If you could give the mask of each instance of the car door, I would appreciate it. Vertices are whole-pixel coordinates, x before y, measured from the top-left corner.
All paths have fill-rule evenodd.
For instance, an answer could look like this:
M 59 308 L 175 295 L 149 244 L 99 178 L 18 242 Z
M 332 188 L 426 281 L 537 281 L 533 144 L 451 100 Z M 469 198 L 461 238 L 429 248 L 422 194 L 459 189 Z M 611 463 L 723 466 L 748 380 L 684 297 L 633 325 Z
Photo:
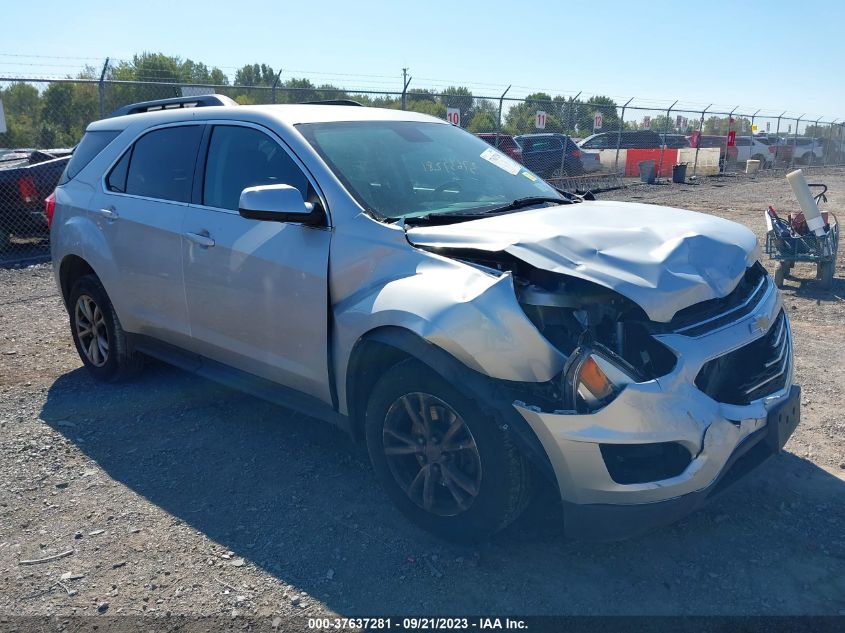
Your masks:
M 188 320 L 184 296 L 181 254 L 181 230 L 192 189 L 192 181 L 203 128 L 201 124 L 177 124 L 151 130 L 139 137 L 120 157 L 106 175 L 103 190 L 94 202 L 93 208 L 100 228 L 111 251 L 111 260 L 120 282 L 108 290 L 126 331 L 149 335 L 176 344 L 182 344 L 188 336 Z
M 203 148 L 193 200 L 186 213 L 182 229 L 185 294 L 194 351 L 204 356 L 331 402 L 328 380 L 328 259 L 331 234 L 327 227 L 310 227 L 299 224 L 241 218 L 237 208 L 242 189 L 259 184 L 288 184 L 298 189 L 308 201 L 322 204 L 314 186 L 299 163 L 279 140 L 260 125 L 221 123 L 211 125 Z

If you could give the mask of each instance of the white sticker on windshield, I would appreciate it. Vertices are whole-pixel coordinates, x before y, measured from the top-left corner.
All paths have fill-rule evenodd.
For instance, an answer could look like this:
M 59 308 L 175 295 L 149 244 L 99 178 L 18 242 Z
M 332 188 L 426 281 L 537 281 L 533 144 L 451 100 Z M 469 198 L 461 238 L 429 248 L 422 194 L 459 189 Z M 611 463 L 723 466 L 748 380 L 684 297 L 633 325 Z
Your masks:
M 497 151 L 492 147 L 483 151 L 480 155 L 480 157 L 503 170 L 512 175 L 517 175 L 522 168 L 520 164 Z

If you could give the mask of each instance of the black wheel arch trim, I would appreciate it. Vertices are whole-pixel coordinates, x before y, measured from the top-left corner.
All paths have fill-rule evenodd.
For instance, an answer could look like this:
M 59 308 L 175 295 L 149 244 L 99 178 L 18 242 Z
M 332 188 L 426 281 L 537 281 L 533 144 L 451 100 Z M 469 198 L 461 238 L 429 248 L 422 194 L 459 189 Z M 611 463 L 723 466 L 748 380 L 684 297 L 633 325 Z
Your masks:
M 503 429 L 508 432 L 521 452 L 557 487 L 557 482 L 551 462 L 538 437 L 528 423 L 514 408 L 514 388 L 521 384 L 492 378 L 466 366 L 444 349 L 426 340 L 410 330 L 396 326 L 383 326 L 369 332 L 357 340 L 351 354 L 346 376 L 346 398 L 354 438 L 360 441 L 363 437 L 363 412 L 366 406 L 367 393 L 360 393 L 356 385 L 356 378 L 361 375 L 367 361 L 366 347 L 373 344 L 392 350 L 397 362 L 411 357 L 424 364 L 452 384 L 460 385 L 462 390 L 485 409 L 496 414 Z

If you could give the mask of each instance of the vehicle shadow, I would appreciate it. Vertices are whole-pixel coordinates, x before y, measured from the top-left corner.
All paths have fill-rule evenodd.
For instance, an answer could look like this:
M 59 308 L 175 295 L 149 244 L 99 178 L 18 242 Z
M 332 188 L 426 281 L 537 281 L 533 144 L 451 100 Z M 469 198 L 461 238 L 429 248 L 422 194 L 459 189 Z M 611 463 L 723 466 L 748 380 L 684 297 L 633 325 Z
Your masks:
M 706 509 L 676 525 L 630 541 L 598 544 L 569 542 L 560 533 L 559 505 L 548 490 L 518 523 L 489 543 L 476 547 L 449 545 L 410 525 L 388 501 L 372 475 L 364 451 L 330 426 L 159 364 L 152 364 L 136 383 L 97 386 L 82 368 L 61 376 L 51 385 L 40 417 L 68 439 L 118 483 L 220 545 L 279 579 L 322 600 L 330 609 L 346 615 L 468 613 L 558 614 L 563 613 L 825 613 L 844 608 L 843 481 L 801 458 L 786 453 L 768 463 Z M 183 553 L 204 563 L 209 550 Z M 133 508 L 131 521 L 143 522 L 145 513 Z M 115 511 L 115 521 L 130 521 Z

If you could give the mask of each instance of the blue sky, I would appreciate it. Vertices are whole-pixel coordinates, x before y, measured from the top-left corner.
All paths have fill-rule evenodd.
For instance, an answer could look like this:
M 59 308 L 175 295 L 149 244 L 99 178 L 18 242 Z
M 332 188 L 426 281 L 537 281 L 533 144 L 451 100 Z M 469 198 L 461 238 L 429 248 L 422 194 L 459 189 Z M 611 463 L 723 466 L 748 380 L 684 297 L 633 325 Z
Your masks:
M 101 65 L 103 57 L 126 58 L 139 51 L 163 52 L 216 65 L 233 78 L 235 67 L 261 61 L 283 70 L 283 76 L 304 76 L 349 87 L 401 90 L 401 67 L 409 66 L 413 86 L 443 88 L 452 84 L 469 85 L 475 94 L 495 95 L 512 83 L 511 95 L 520 96 L 537 89 L 556 94 L 606 94 L 622 101 L 634 95 L 637 104 L 663 104 L 679 98 L 684 104 L 753 109 L 845 119 L 845 84 L 842 80 L 845 45 L 845 3 L 840 1 L 698 2 L 553 2 L 399 2 L 318 0 L 309 2 L 258 0 L 225 1 L 148 0 L 144 3 L 94 0 L 39 0 L 35 2 L 4 2 L 0 11 L 0 75 L 62 75 L 86 64 Z

